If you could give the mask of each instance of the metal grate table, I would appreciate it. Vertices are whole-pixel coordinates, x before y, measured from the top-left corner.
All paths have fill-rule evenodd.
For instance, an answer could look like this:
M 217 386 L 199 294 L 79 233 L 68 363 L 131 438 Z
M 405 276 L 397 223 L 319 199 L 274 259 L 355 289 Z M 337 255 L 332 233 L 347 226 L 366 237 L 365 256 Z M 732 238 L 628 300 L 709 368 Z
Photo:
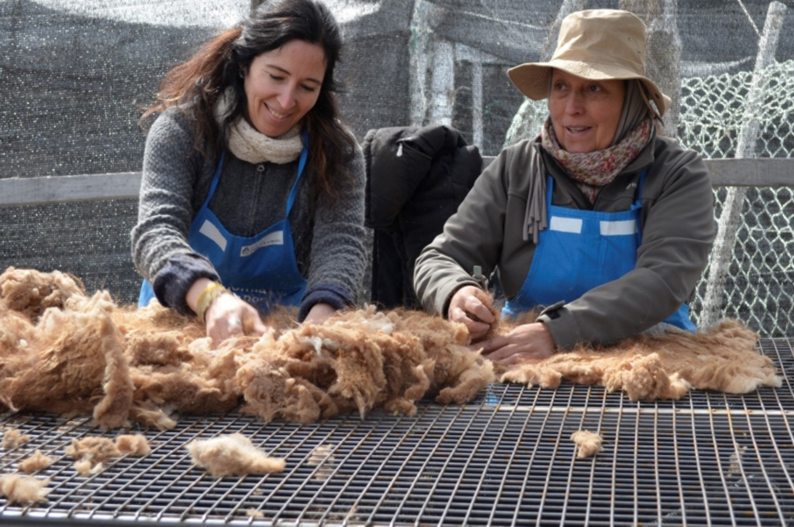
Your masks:
M 110 463 L 103 472 L 88 478 L 78 476 L 63 451 L 72 439 L 88 435 L 117 435 L 92 428 L 86 419 L 67 419 L 46 415 L 0 415 L 0 427 L 15 427 L 32 436 L 29 444 L 9 452 L 0 451 L 0 473 L 15 471 L 16 463 L 37 448 L 58 460 L 41 474 L 50 478 L 49 502 L 33 507 L 10 506 L 0 498 L 0 523 L 62 525 L 157 525 L 177 523 L 220 525 L 465 525 L 786 525 L 794 523 L 794 388 L 785 376 L 782 387 L 739 396 L 695 391 L 680 401 L 632 402 L 620 393 L 607 394 L 602 388 L 566 385 L 554 390 L 495 383 L 464 407 L 421 404 L 415 418 L 375 412 L 363 421 L 352 415 L 313 425 L 277 422 L 265 425 L 253 417 L 241 415 L 182 417 L 173 431 L 144 431 L 154 451 L 147 458 L 124 457 Z M 184 446 L 189 440 L 240 431 L 271 454 L 288 460 L 284 473 L 218 479 L 193 466 Z M 595 458 L 576 459 L 571 433 L 582 428 L 602 433 L 604 448 Z M 794 372 L 793 339 L 764 339 L 761 349 L 775 360 L 783 373 Z

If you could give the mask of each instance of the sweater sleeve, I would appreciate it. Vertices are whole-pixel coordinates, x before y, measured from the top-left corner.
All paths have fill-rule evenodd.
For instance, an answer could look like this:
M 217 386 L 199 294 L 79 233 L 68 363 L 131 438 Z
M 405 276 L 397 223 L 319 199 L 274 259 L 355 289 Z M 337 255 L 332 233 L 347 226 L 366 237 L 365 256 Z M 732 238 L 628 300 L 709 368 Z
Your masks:
M 158 116 L 149 131 L 145 145 L 138 213 L 138 221 L 131 233 L 132 256 L 135 267 L 142 276 L 152 282 L 158 300 L 164 305 L 175 308 L 182 313 L 189 313 L 185 300 L 186 291 L 196 279 L 202 276 L 217 280 L 218 275 L 209 261 L 192 250 L 187 241 L 187 237 L 194 211 L 191 203 L 200 160 L 193 147 L 193 136 L 188 120 L 175 109 L 171 109 Z
M 342 169 L 347 173 L 338 175 L 334 179 L 336 195 L 333 199 L 323 197 L 317 200 L 317 209 L 314 223 L 307 288 L 299 310 L 299 319 L 303 319 L 314 304 L 321 302 L 329 304 L 336 308 L 354 304 L 363 279 L 366 263 L 364 219 L 365 177 L 364 156 L 357 144 L 346 165 Z
M 618 279 L 591 290 L 554 313 L 543 315 L 539 319 L 547 325 L 557 345 L 564 349 L 570 349 L 578 343 L 596 343 L 607 344 L 638 334 L 663 320 L 688 300 L 705 267 L 716 231 L 713 213 L 713 196 L 706 166 L 699 156 L 676 145 L 670 145 L 654 162 L 658 169 L 651 171 L 661 182 L 643 196 L 644 216 L 641 244 L 638 251 L 635 269 Z

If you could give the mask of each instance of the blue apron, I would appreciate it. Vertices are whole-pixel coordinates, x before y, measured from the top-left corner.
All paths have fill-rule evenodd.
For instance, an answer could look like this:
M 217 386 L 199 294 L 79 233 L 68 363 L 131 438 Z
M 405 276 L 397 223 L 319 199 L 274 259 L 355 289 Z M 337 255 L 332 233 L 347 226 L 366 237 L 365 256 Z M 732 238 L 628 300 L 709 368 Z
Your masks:
M 224 286 L 265 314 L 274 305 L 298 305 L 303 297 L 307 282 L 298 269 L 291 229 L 288 218 L 297 196 L 298 186 L 308 158 L 308 142 L 304 136 L 304 147 L 300 155 L 297 176 L 290 190 L 283 219 L 255 235 L 247 237 L 233 235 L 223 225 L 209 207 L 221 177 L 225 154 L 223 152 L 216 167 L 207 197 L 191 223 L 187 241 L 193 250 L 207 257 L 218 273 Z M 154 296 L 151 284 L 144 279 L 140 293 L 138 306 L 146 306 Z
M 549 226 L 540 233 L 529 271 L 518 294 L 507 301 L 503 309 L 503 315 L 513 316 L 539 306 L 547 306 L 560 302 L 570 302 L 592 289 L 621 277 L 635 268 L 638 248 L 641 242 L 640 213 L 642 206 L 641 197 L 645 176 L 645 171 L 640 176 L 636 198 L 628 210 L 616 212 L 591 211 L 552 205 L 553 179 L 547 176 L 546 203 Z M 688 304 L 682 304 L 665 322 L 685 330 L 694 332 L 696 328 L 690 320 Z

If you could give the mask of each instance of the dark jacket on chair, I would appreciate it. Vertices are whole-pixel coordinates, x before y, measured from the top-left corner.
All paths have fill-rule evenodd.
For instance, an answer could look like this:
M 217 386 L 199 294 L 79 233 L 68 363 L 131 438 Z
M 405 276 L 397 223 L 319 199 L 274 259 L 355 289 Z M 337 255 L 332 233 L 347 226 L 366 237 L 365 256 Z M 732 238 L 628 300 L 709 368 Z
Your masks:
M 476 146 L 467 145 L 459 132 L 447 126 L 431 125 L 420 128 L 412 127 L 392 127 L 369 130 L 363 141 L 367 178 L 367 197 L 366 222 L 374 231 L 371 301 L 383 307 L 390 308 L 402 306 L 410 308 L 419 307 L 412 285 L 414 263 L 422 249 L 442 231 L 445 222 L 455 211 L 472 186 L 482 168 L 482 159 Z

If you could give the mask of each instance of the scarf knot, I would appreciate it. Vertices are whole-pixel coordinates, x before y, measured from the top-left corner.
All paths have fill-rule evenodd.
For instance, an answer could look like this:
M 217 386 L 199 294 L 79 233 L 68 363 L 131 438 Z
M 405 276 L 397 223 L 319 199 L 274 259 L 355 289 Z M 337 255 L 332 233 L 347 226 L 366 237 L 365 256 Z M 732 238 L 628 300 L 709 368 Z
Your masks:
M 303 148 L 303 142 L 300 135 L 300 125 L 296 125 L 283 135 L 277 138 L 272 138 L 263 134 L 257 130 L 244 118 L 240 116 L 231 124 L 228 135 L 227 146 L 234 156 L 246 162 L 253 164 L 269 162 L 277 164 L 286 164 L 297 159 Z M 220 124 L 230 105 L 230 101 L 233 96 L 232 88 L 228 88 L 218 100 L 214 109 L 215 120 Z
M 613 181 L 617 175 L 621 173 L 629 163 L 635 159 L 651 139 L 653 128 L 653 122 L 652 118 L 646 118 L 630 131 L 622 141 L 604 149 L 583 153 L 572 153 L 565 150 L 559 143 L 550 120 L 547 119 L 541 131 L 541 145 L 560 165 L 582 191 L 592 204 L 602 188 Z

